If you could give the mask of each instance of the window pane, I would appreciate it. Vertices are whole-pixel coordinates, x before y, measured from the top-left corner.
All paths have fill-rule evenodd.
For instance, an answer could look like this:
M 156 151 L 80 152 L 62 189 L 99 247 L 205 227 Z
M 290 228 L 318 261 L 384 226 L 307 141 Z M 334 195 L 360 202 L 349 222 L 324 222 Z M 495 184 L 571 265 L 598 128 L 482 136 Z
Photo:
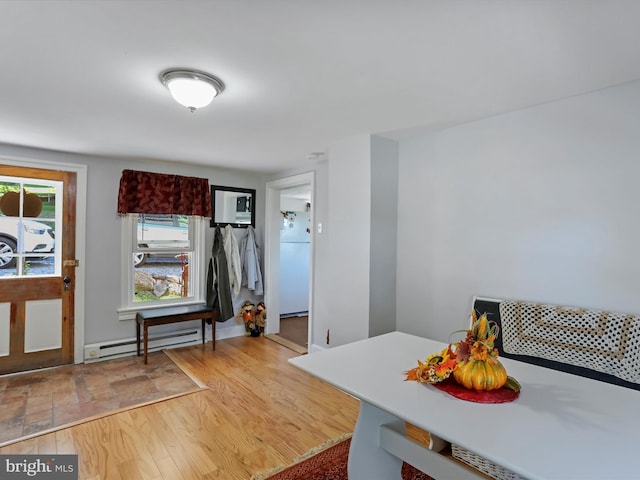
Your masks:
M 136 244 L 138 249 L 190 249 L 189 223 L 189 217 L 182 215 L 146 215 L 140 214 L 138 216 Z
M 188 268 L 192 253 L 175 252 L 149 253 L 133 253 L 134 273 L 134 302 L 140 302 L 170 300 L 189 296 L 189 279 Z
M 44 275 L 48 275 L 50 276 L 55 274 L 55 257 L 51 255 L 46 256 L 40 256 L 26 257 L 24 260 L 23 274 L 29 276 Z
M 24 198 L 24 217 L 30 217 L 30 221 L 37 222 L 40 232 L 46 226 L 49 236 L 55 239 L 56 221 L 56 187 L 52 185 L 32 184 L 24 183 L 23 188 L 26 195 Z M 42 252 L 53 252 L 55 246 L 53 241 L 46 240 L 48 250 L 42 250 Z M 33 214 L 40 208 L 39 214 L 35 215 Z M 40 250 L 29 250 L 25 248 L 26 251 L 36 251 L 40 252 Z M 45 239 L 40 239 L 42 244 Z
M 123 251 L 126 252 L 123 265 L 122 300 L 121 319 L 129 319 L 131 311 L 136 310 L 143 306 L 179 305 L 203 300 L 204 284 L 202 261 L 204 246 L 205 220 L 198 218 L 184 216 L 131 214 L 123 219 L 122 228 Z M 170 237 L 160 235 L 163 229 L 170 232 Z M 168 246 L 170 242 L 181 246 L 172 248 Z
M 18 253 L 19 211 L 19 200 L 20 184 L 9 181 L 1 181 L 0 187 L 0 276 L 13 276 L 17 274 L 16 262 L 17 264 L 16 255 Z
M 17 263 L 13 263 L 10 265 L 5 264 L 5 266 L 0 268 L 0 278 L 13 277 L 17 276 Z M 0 255 L 0 261 L 2 261 L 3 256 L 2 258 Z
M 56 212 L 56 193 L 62 182 L 2 176 L 0 180 L 0 277 L 31 275 L 54 275 L 59 269 L 60 255 L 54 257 L 55 245 L 56 215 L 60 216 L 61 212 Z M 44 254 L 52 259 L 53 263 L 47 264 L 46 268 L 40 268 L 35 272 L 29 271 L 33 258 L 44 258 Z

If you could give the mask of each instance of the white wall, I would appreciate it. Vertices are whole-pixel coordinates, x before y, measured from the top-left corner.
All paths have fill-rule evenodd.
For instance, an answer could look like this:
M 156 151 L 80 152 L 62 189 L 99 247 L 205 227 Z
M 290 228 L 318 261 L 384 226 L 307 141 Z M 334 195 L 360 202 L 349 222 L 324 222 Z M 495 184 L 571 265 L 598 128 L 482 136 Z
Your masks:
M 329 157 L 328 194 L 331 223 L 326 225 L 325 233 L 329 238 L 328 250 L 326 258 L 330 271 L 329 284 L 318 286 L 328 291 L 329 309 L 328 327 L 331 331 L 330 345 L 339 345 L 368 337 L 369 327 L 369 289 L 371 190 L 371 136 L 361 135 L 341 141 L 331 147 Z
M 313 313 L 313 319 L 311 336 L 313 344 L 326 347 L 326 334 L 329 324 L 331 305 L 331 297 L 327 287 L 333 279 L 333 272 L 329 257 L 329 238 L 326 232 L 326 226 L 330 224 L 328 189 L 329 177 L 327 160 L 317 163 L 315 169 L 315 187 L 313 208 L 314 212 L 314 238 L 314 250 L 312 256 L 314 281 L 313 302 L 311 309 Z M 322 233 L 318 233 L 318 223 L 323 226 Z
M 331 146 L 328 160 L 310 166 L 315 172 L 315 193 L 314 250 L 313 254 L 314 276 L 312 337 L 313 347 L 335 346 L 395 330 L 396 234 L 398 156 L 398 144 L 394 141 L 370 135 L 361 135 L 343 140 Z M 274 180 L 288 177 L 307 170 L 300 169 L 280 172 L 267 180 Z M 316 233 L 319 222 L 323 226 L 322 233 Z M 327 346 L 327 330 L 330 330 L 330 341 Z
M 86 264 L 85 344 L 135 337 L 134 320 L 118 321 L 117 309 L 120 305 L 120 285 L 122 276 L 120 270 L 120 219 L 116 213 L 119 180 L 123 169 L 134 169 L 207 178 L 213 184 L 256 189 L 258 205 L 256 225 L 256 235 L 261 240 L 264 227 L 261 206 L 264 201 L 264 188 L 257 175 L 230 170 L 123 158 L 119 159 L 101 158 L 10 146 L 0 144 L 0 155 L 16 158 L 23 157 L 51 162 L 77 163 L 88 165 L 87 196 L 87 223 L 86 258 L 81 260 Z M 207 227 L 206 262 L 210 257 L 214 230 Z M 240 305 L 246 298 L 253 299 L 244 288 L 234 305 Z M 235 326 L 235 320 L 217 325 L 218 331 Z M 240 231 L 239 238 L 246 232 Z
M 371 136 L 371 215 L 370 253 L 369 336 L 373 336 L 394 331 L 396 327 L 396 278 L 397 246 L 397 205 L 398 183 L 398 143 L 392 140 Z
M 640 309 L 640 256 L 637 251 L 640 232 L 637 187 L 640 176 L 640 82 L 633 83 L 482 120 L 400 143 L 398 229 L 397 329 L 447 342 L 450 331 L 466 327 L 473 295 L 530 300 L 638 313 Z

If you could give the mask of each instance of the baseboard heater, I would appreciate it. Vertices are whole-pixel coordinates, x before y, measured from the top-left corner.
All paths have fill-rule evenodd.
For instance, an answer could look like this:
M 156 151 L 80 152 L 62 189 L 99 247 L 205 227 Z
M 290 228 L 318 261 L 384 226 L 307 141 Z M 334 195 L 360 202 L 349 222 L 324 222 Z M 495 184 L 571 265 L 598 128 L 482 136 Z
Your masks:
M 115 341 L 98 343 L 84 346 L 84 359 L 85 363 L 110 359 L 132 355 L 136 355 L 136 338 L 129 338 Z M 201 328 L 195 328 L 176 331 L 164 332 L 155 334 L 149 333 L 148 346 L 148 351 L 151 352 L 168 348 L 174 348 L 192 345 L 201 344 L 202 340 Z M 143 347 L 141 338 L 141 352 Z

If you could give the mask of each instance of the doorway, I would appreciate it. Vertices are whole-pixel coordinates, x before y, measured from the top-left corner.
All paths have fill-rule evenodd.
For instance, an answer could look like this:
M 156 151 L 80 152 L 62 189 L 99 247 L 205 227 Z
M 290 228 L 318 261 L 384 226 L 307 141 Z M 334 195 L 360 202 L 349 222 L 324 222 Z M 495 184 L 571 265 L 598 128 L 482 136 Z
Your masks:
M 309 183 L 280 190 L 280 212 L 282 219 L 280 226 L 280 331 L 278 335 L 304 348 L 308 348 L 309 275 L 310 258 L 311 220 L 311 192 Z
M 306 325 L 306 341 L 300 346 L 305 352 L 307 347 L 313 344 L 313 253 L 314 173 L 310 172 L 268 183 L 266 187 L 266 241 L 265 270 L 267 280 L 265 284 L 265 299 L 269 313 L 266 331 L 268 335 L 280 335 L 282 327 L 289 329 L 288 325 L 293 319 L 301 321 L 293 326 L 299 331 L 303 321 Z
M 0 165 L 0 283 L 0 325 L 3 341 L 0 345 L 0 373 L 10 373 L 74 363 L 74 299 L 76 268 L 75 238 L 77 173 Z

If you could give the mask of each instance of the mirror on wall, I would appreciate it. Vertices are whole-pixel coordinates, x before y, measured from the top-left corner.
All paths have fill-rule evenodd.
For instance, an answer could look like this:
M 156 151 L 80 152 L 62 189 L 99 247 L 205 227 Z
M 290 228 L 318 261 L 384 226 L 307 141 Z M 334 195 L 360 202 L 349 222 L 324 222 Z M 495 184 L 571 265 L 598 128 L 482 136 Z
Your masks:
M 223 186 L 211 185 L 211 192 L 212 212 L 213 216 L 211 222 L 212 227 L 218 225 L 222 227 L 229 225 L 235 228 L 245 228 L 250 225 L 255 228 L 255 206 L 256 190 Z

